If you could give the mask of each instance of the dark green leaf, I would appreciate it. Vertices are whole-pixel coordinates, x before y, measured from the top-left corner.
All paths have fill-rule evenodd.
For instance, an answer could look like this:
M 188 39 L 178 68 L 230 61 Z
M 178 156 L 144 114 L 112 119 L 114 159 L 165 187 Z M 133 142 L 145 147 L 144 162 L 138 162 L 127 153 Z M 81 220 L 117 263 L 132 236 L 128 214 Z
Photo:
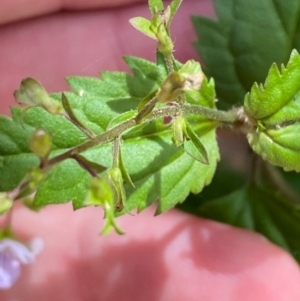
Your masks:
M 256 186 L 248 186 L 240 189 L 230 194 L 223 197 L 205 202 L 199 208 L 198 213 L 202 216 L 213 219 L 236 226 L 254 230 L 262 234 L 275 243 L 289 251 L 296 259 L 300 264 L 300 243 L 298 238 L 300 234 L 300 206 L 292 204 L 286 200 L 281 198 L 274 192 L 268 191 Z
M 299 23 L 300 9 L 300 2 L 293 0 L 282 1 L 280 0 L 269 0 L 265 1 L 257 0 L 250 1 L 240 0 L 214 0 L 214 4 L 217 16 L 217 20 L 209 19 L 201 17 L 194 17 L 193 22 L 199 41 L 194 44 L 204 62 L 204 72 L 210 77 L 214 77 L 218 96 L 221 106 L 241 104 L 245 94 L 255 82 L 263 82 L 272 63 L 280 64 L 286 63 L 293 48 L 299 50 L 300 40 L 300 27 Z

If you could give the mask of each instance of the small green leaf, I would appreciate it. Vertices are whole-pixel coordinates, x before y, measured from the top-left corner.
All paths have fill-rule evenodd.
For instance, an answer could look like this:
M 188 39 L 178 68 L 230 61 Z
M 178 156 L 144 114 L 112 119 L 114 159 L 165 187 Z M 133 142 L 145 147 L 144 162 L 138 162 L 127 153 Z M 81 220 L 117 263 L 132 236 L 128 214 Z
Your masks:
M 125 182 L 126 182 L 132 186 L 134 189 L 135 187 L 135 186 L 131 179 L 129 174 L 127 170 L 125 165 L 124 165 L 122 153 L 122 149 L 120 146 L 119 152 L 119 156 L 118 161 L 120 170 L 123 178 Z
M 190 123 L 186 122 L 186 132 L 190 140 L 186 140 L 184 143 L 184 148 L 185 152 L 198 161 L 204 164 L 209 164 L 209 161 L 207 153 L 205 148 L 197 135 L 193 130 L 189 124 Z
M 117 116 L 111 120 L 107 128 L 107 130 L 111 129 L 120 124 L 133 118 L 137 115 L 138 112 L 136 110 L 132 110 L 123 113 Z
M 180 6 L 183 0 L 173 0 L 170 5 L 171 15 L 170 20 L 168 26 L 169 26 L 172 21 L 172 20 Z
M 157 93 L 157 91 L 153 91 L 144 98 L 142 100 L 139 104 L 138 107 L 138 113 L 139 113 L 143 110 L 144 110 L 147 105 L 152 101 L 153 101 Z M 153 102 L 151 107 L 150 105 L 148 109 L 148 111 L 141 117 L 144 117 L 148 115 L 152 110 L 155 106 L 156 102 Z
M 300 234 L 300 209 L 299 205 L 293 204 L 286 200 L 281 198 L 273 191 L 269 191 L 256 186 L 247 186 L 223 197 L 205 202 L 200 206 L 198 211 L 199 215 L 236 226 L 256 231 L 262 234 L 275 243 L 289 251 L 300 264 L 300 253 L 299 255 L 300 244 L 298 238 Z
M 62 93 L 62 103 L 63 107 L 67 114 L 67 115 L 64 116 L 66 117 L 72 122 L 89 137 L 93 137 L 94 135 L 76 116 L 72 108 L 68 99 L 64 93 Z
M 129 20 L 130 24 L 136 29 L 141 32 L 145 35 L 153 39 L 157 40 L 156 34 L 150 29 L 151 23 L 149 20 L 142 17 L 134 17 Z

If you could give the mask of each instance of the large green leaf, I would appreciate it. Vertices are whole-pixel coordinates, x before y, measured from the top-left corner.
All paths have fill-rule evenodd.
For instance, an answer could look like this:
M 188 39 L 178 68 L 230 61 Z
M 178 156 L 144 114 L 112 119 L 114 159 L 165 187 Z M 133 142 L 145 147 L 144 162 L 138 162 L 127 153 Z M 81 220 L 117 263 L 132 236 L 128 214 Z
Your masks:
M 299 113 L 300 67 L 300 55 L 294 50 L 286 67 L 282 66 L 281 73 L 274 64 L 270 70 L 264 85 L 254 84 L 250 92 L 246 95 L 244 108 L 246 113 L 254 120 L 254 125 L 247 135 L 250 144 L 254 151 L 273 164 L 283 167 L 287 171 L 293 170 L 300 171 L 300 140 L 298 137 L 300 132 Z
M 123 136 L 122 151 L 123 162 L 136 188 L 125 184 L 127 199 L 126 209 L 131 210 L 136 207 L 141 210 L 159 199 L 158 212 L 164 211 L 185 199 L 190 192 L 198 193 L 210 182 L 213 176 L 219 156 L 215 133 L 216 123 L 209 121 L 202 117 L 190 116 L 189 121 L 195 133 L 199 136 L 209 155 L 209 165 L 202 164 L 185 153 L 182 148 L 177 148 L 172 142 L 172 133 L 170 125 L 164 124 L 163 120 L 155 120 L 144 127 L 140 127 L 135 131 L 130 131 Z M 158 89 L 160 81 L 156 64 L 135 57 L 124 58 L 131 69 L 132 75 L 121 72 L 101 72 L 102 79 L 87 77 L 69 77 L 68 82 L 73 91 L 65 94 L 72 108 L 72 112 L 84 127 L 95 134 L 99 134 L 105 131 L 119 115 L 127 111 L 136 110 L 139 103 L 146 95 Z M 32 108 L 26 112 L 23 121 L 23 129 L 21 109 L 13 108 L 13 120 L 2 116 L 3 127 L 7 134 L 0 136 L 0 148 L 1 160 L 6 162 L 0 166 L 0 174 L 2 178 L 0 185 L 2 191 L 14 188 L 30 168 L 38 164 L 38 159 L 29 152 L 28 142 L 32 133 L 35 128 L 42 128 L 53 136 L 53 148 L 51 157 L 61 153 L 88 140 L 87 136 L 72 123 L 62 116 L 54 116 L 40 108 Z M 72 200 L 75 208 L 83 207 L 88 192 L 91 175 L 86 171 L 73 159 L 69 159 L 56 165 L 46 173 L 45 178 L 38 188 L 33 205 L 40 206 L 51 203 L 64 203 Z M 112 166 L 112 143 L 108 142 L 90 149 L 81 154 L 89 162 L 93 162 L 109 168 Z M 209 83 L 206 79 L 198 95 L 197 104 L 214 108 L 215 98 L 213 81 Z M 7 174 L 16 175 L 13 181 Z M 57 94 L 52 96 L 59 100 L 61 95 Z M 188 101 L 191 96 L 187 95 Z
M 221 106 L 230 105 L 241 104 L 245 94 L 250 88 L 254 82 L 263 82 L 267 74 L 270 67 L 274 62 L 278 64 L 286 63 L 293 48 L 300 49 L 300 2 L 297 0 L 288 0 L 284 1 L 280 0 L 254 0 L 250 1 L 240 0 L 214 0 L 214 4 L 217 16 L 217 20 L 200 17 L 193 17 L 193 24 L 199 39 L 195 44 L 195 46 L 204 62 L 204 70 L 207 75 L 215 78 L 217 93 Z
M 250 92 L 246 94 L 244 105 L 246 113 L 254 119 L 263 119 L 263 124 L 278 124 L 289 121 L 290 123 L 294 119 L 299 119 L 299 115 L 296 109 L 295 102 L 295 97 L 300 88 L 300 56 L 295 49 L 293 50 L 290 56 L 290 58 L 286 67 L 282 66 L 280 72 L 277 66 L 273 64 L 269 71 L 268 75 L 263 86 L 255 83 L 252 87 Z
M 285 199 L 281 198 L 275 191 L 271 192 L 260 187 L 251 185 L 239 189 L 223 197 L 205 202 L 200 206 L 198 211 L 199 215 L 210 218 L 236 226 L 256 231 L 262 234 L 275 243 L 289 251 L 296 259 L 300 264 L 300 243 L 299 239 L 300 233 L 300 205 L 296 205 L 291 203 Z

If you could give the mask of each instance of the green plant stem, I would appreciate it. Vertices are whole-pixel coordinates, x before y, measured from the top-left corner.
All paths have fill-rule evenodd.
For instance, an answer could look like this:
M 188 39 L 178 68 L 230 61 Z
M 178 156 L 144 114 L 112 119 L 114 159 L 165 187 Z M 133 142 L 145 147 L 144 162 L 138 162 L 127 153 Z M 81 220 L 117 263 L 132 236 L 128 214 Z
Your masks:
M 188 115 L 200 115 L 206 117 L 210 120 L 217 121 L 221 123 L 229 124 L 233 124 L 239 121 L 238 115 L 232 112 L 221 111 L 214 109 L 204 107 L 197 105 L 190 105 L 186 104 L 181 106 L 166 107 L 154 109 L 142 120 L 142 123 L 151 121 L 160 118 L 168 116 L 172 117 L 176 117 L 181 114 Z M 47 166 L 50 166 L 62 161 L 75 155 L 85 151 L 97 145 L 99 145 L 112 140 L 121 135 L 125 131 L 141 122 L 134 117 L 116 126 L 105 132 L 98 135 L 84 143 L 71 149 L 66 152 L 55 157 L 49 160 Z
M 172 54 L 164 54 L 164 56 L 165 60 L 168 73 L 169 74 L 173 72 L 174 70 L 173 63 L 174 59 Z

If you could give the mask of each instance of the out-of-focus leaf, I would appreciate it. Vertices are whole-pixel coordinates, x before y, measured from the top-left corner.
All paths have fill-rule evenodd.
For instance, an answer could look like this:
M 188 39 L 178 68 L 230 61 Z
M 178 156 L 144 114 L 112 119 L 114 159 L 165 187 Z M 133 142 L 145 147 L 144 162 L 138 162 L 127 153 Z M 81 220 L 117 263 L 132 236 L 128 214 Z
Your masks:
M 256 231 L 262 234 L 275 243 L 289 251 L 300 264 L 300 243 L 298 238 L 300 234 L 300 206 L 292 203 L 280 197 L 274 192 L 265 190 L 260 187 L 250 185 L 235 191 L 230 194 L 223 197 L 205 202 L 199 207 L 198 212 L 199 215 L 236 226 Z

